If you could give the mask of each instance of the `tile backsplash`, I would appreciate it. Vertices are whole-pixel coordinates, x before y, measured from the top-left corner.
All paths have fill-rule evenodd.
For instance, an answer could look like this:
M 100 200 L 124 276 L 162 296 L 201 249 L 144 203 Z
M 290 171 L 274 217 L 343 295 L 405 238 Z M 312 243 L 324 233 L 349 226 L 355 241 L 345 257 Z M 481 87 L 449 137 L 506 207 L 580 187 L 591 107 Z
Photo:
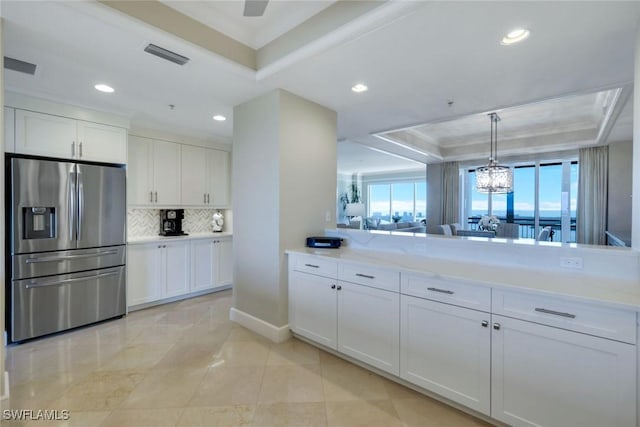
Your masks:
M 159 231 L 159 209 L 127 209 L 127 233 L 129 237 L 137 237 L 158 235 Z M 183 230 L 188 233 L 208 232 L 212 232 L 212 215 L 219 209 L 184 209 Z M 231 212 L 224 210 L 220 210 L 225 218 L 224 232 L 228 230 L 227 225 L 227 219 Z

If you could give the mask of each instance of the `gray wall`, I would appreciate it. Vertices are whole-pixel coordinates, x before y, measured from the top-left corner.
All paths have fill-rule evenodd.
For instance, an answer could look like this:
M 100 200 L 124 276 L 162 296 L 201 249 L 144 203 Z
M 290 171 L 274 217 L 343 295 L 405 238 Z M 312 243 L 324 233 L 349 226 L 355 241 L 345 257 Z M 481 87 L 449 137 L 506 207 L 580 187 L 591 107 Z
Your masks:
M 609 145 L 608 216 L 608 222 L 607 229 L 613 231 L 631 233 L 632 211 L 632 180 L 633 146 L 632 141 L 627 142 L 617 142 Z
M 287 277 L 285 249 L 304 247 L 305 237 L 322 233 L 325 228 L 334 226 L 336 207 L 336 112 L 281 90 L 276 90 L 234 108 L 234 129 L 232 181 L 234 224 L 234 308 L 278 327 L 286 325 L 288 320 Z

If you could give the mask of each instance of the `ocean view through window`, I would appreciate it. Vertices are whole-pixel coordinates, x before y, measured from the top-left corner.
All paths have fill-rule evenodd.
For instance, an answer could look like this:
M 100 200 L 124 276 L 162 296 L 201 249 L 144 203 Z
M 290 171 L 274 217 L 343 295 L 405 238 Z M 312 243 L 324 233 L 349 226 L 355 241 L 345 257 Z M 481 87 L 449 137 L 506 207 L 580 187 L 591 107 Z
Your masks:
M 525 164 L 514 166 L 514 192 L 506 194 L 483 194 L 475 191 L 475 169 L 467 170 L 465 185 L 464 215 L 469 229 L 477 229 L 478 220 L 484 215 L 496 215 L 501 221 L 519 224 L 519 238 L 536 238 L 542 227 L 551 226 L 553 233 L 552 241 L 576 242 L 575 229 L 579 164 L 574 159 L 558 162 Z

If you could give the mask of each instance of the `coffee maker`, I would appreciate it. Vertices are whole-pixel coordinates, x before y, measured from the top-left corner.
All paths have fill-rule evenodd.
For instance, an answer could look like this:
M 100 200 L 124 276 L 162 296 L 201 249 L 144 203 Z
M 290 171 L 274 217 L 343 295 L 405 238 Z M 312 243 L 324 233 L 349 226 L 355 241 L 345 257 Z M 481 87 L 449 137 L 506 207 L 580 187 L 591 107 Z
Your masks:
M 167 236 L 171 236 L 188 235 L 182 231 L 182 221 L 184 218 L 184 209 L 169 209 L 165 210 L 160 210 L 160 235 Z

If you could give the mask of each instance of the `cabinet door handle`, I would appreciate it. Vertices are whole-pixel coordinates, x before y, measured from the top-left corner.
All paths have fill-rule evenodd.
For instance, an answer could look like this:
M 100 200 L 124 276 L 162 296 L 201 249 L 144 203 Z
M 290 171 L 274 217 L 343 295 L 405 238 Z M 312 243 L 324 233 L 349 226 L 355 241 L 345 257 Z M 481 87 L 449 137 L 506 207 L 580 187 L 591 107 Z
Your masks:
M 426 288 L 430 291 L 436 292 L 453 295 L 454 293 L 453 291 L 442 289 L 430 287 L 428 288 Z
M 340 291 L 342 288 L 342 286 L 337 286 L 337 290 Z
M 71 148 L 71 157 L 75 157 L 75 141 L 72 141 Z
M 160 245 L 158 245 L 157 248 L 162 248 L 162 246 Z
M 150 191 L 150 201 L 152 204 L 153 200 L 153 191 Z
M 305 264 L 306 267 L 316 268 L 320 268 L 319 267 L 318 265 L 309 264 Z
M 483 328 L 484 326 L 485 328 L 488 327 L 489 323 L 488 321 L 484 320 L 483 320 L 481 324 Z
M 155 201 L 157 204 L 158 200 L 157 191 L 154 192 L 155 196 Z
M 206 204 L 207 202 L 206 193 L 203 193 L 203 203 Z
M 535 308 L 535 311 L 538 312 L 569 318 L 576 318 L 576 315 L 570 313 L 560 312 L 543 308 Z
M 494 323 L 493 325 L 493 329 L 496 330 L 500 330 L 501 326 L 500 323 Z
M 82 158 L 83 154 L 83 148 L 82 150 L 83 144 L 81 141 L 79 144 L 79 157 Z
M 336 289 L 336 285 L 334 284 L 335 285 L 331 285 L 331 289 Z
M 207 203 L 211 204 L 210 203 L 210 195 L 211 194 L 207 193 Z
M 369 279 L 375 279 L 375 276 L 368 275 L 359 273 L 354 274 L 359 277 L 361 277 Z

